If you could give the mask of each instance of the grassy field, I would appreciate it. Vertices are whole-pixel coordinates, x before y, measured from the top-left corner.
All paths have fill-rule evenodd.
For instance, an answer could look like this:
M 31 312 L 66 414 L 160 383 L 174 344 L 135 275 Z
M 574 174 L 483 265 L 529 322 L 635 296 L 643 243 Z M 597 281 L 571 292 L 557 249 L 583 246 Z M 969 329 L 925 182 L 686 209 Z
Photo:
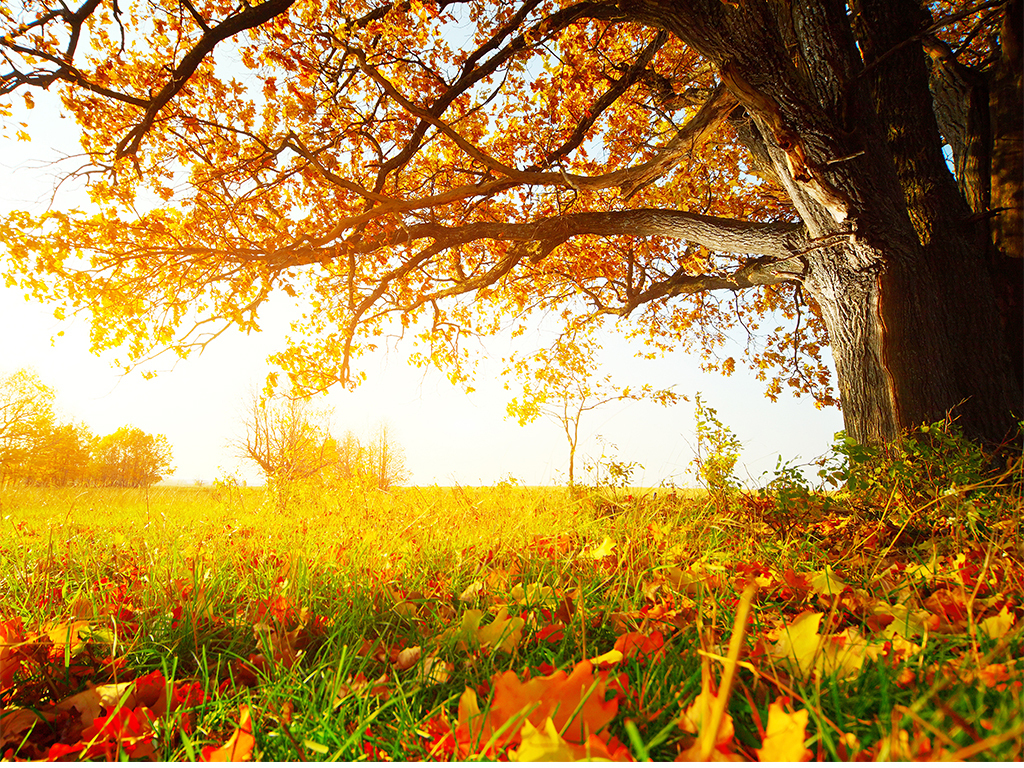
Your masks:
M 931 465 L 871 476 L 842 493 L 816 493 L 783 471 L 775 484 L 759 491 L 688 492 L 499 487 L 299 491 L 284 500 L 247 488 L 9 489 L 0 491 L 0 751 L 4 758 L 355 760 L 740 758 L 773 760 L 1020 759 L 1024 756 L 1021 503 L 1019 464 L 1000 480 L 952 483 Z

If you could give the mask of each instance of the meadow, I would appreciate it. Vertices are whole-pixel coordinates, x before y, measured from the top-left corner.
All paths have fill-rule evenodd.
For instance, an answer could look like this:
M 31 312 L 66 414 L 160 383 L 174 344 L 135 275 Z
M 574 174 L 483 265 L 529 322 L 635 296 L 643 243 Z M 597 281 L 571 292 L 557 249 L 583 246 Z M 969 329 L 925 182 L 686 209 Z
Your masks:
M 486 488 L 297 488 L 284 495 L 230 485 L 147 489 L 0 489 L 0 754 L 4 759 L 313 760 L 468 760 L 483 759 L 1020 760 L 1024 754 L 1022 558 L 1020 458 L 992 469 L 992 458 L 939 439 L 940 451 L 867 459 L 849 452 L 853 465 L 823 465 L 822 475 L 843 474 L 841 487 L 819 491 L 783 465 L 772 482 L 751 491 L 724 483 L 707 491 L 615 488 L 534 488 L 508 483 Z

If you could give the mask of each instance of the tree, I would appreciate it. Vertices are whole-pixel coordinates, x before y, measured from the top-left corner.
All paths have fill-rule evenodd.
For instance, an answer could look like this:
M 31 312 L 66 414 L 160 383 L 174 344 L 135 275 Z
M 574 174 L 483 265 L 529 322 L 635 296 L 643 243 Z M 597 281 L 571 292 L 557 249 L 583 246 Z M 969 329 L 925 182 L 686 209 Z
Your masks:
M 894 439 L 902 428 L 939 420 L 955 408 L 968 435 L 999 441 L 1021 406 L 1021 1 L 815 0 L 516 0 L 504 4 L 475 0 L 269 0 L 231 4 L 159 0 L 129 12 L 88 0 L 73 8 L 50 0 L 23 0 L 21 10 L 3 12 L 1 94 L 23 93 L 27 106 L 41 89 L 57 86 L 65 109 L 83 126 L 83 179 L 99 211 L 12 212 L 0 226 L 15 276 L 36 293 L 92 310 L 97 347 L 125 345 L 136 362 L 161 344 L 185 354 L 229 325 L 254 331 L 262 307 L 277 290 L 308 301 L 301 338 L 273 358 L 305 393 L 360 379 L 353 357 L 374 350 L 390 318 L 416 334 L 455 380 L 466 375 L 465 335 L 493 331 L 509 316 L 522 329 L 531 311 L 553 312 L 571 322 L 611 316 L 656 350 L 699 344 L 712 366 L 729 372 L 736 361 L 714 357 L 730 328 L 747 330 L 747 360 L 766 380 L 770 398 L 787 385 L 826 404 L 835 400 L 820 350 L 831 345 L 847 433 L 862 442 Z
M 386 490 L 405 481 L 410 477 L 406 467 L 404 450 L 394 437 L 392 427 L 385 421 L 380 421 L 367 448 L 365 458 L 365 475 L 378 490 Z
M 63 486 L 83 483 L 89 481 L 92 468 L 92 449 L 96 441 L 85 425 L 51 423 L 43 430 L 37 436 L 31 452 L 31 457 L 25 467 L 25 481 L 31 484 L 53 486 Z
M 39 441 L 52 427 L 54 419 L 53 407 L 55 398 L 55 391 L 43 383 L 33 370 L 21 369 L 0 378 L 0 487 L 12 481 L 24 479 L 28 473 L 34 449 Z
M 337 462 L 336 441 L 330 436 L 329 413 L 314 413 L 306 399 L 279 395 L 275 397 L 253 394 L 247 406 L 244 422 L 245 437 L 236 444 L 241 456 L 254 462 L 261 468 L 269 486 L 284 488 L 294 482 L 318 477 Z
M 331 411 L 313 409 L 309 400 L 280 394 L 271 396 L 252 394 L 243 421 L 245 436 L 236 442 L 240 455 L 259 466 L 281 509 L 285 508 L 299 482 L 320 488 L 353 482 L 385 490 L 407 478 L 402 447 L 393 439 L 391 428 L 384 421 L 379 425 L 372 439 L 365 445 L 349 430 L 339 440 L 331 432 Z
M 508 405 L 508 414 L 517 418 L 522 426 L 543 415 L 560 425 L 565 435 L 569 450 L 568 471 L 569 487 L 575 487 L 575 458 L 579 440 L 579 424 L 584 414 L 615 401 L 650 399 L 664 406 L 672 405 L 678 401 L 678 396 L 670 390 L 654 390 L 649 384 L 637 389 L 614 386 L 610 374 L 598 380 L 595 376 L 596 354 L 600 346 L 582 329 L 573 329 L 567 334 L 559 336 L 552 346 L 536 353 L 531 361 L 520 360 L 504 373 L 514 373 L 513 379 L 522 382 L 522 400 L 518 395 Z
M 171 447 L 165 435 L 151 435 L 136 427 L 125 426 L 97 440 L 93 451 L 92 473 L 95 480 L 102 485 L 125 487 L 147 487 L 161 480 L 164 473 L 173 473 Z

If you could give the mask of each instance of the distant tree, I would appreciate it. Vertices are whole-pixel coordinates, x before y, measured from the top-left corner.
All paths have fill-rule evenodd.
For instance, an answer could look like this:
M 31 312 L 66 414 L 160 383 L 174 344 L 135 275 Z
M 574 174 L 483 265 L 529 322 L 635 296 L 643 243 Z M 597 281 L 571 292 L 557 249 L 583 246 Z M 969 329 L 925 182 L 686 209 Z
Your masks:
M 522 382 L 522 393 L 507 405 L 508 414 L 517 418 L 522 426 L 543 415 L 558 424 L 564 432 L 569 447 L 568 474 L 570 488 L 575 486 L 575 459 L 579 441 L 579 425 L 584 414 L 618 400 L 651 400 L 665 406 L 674 404 L 680 397 L 669 389 L 655 390 L 648 384 L 638 389 L 614 386 L 610 374 L 598 379 L 596 375 L 596 356 L 600 347 L 589 334 L 587 328 L 577 327 L 559 337 L 551 347 L 538 351 L 531 360 L 518 360 L 505 372 L 514 374 L 513 378 Z
M 63 486 L 86 482 L 90 477 L 93 446 L 96 440 L 87 427 L 83 425 L 50 423 L 47 428 L 39 433 L 29 459 L 25 466 L 25 482 L 36 485 Z
M 94 479 L 102 485 L 126 487 L 146 487 L 160 481 L 165 473 L 173 472 L 171 446 L 164 435 L 149 435 L 138 428 L 125 426 L 113 433 L 101 438 L 95 443 L 91 473 Z
M 54 390 L 43 383 L 35 372 L 28 369 L 21 369 L 13 373 L 0 377 L 0 486 L 24 478 L 35 447 L 42 435 L 52 428 L 54 418 L 53 407 L 55 396 Z
M 253 394 L 248 402 L 243 422 L 245 437 L 235 442 L 240 456 L 260 466 L 269 487 L 275 492 L 278 507 L 284 507 L 299 482 L 324 487 L 354 482 L 384 490 L 407 479 L 403 449 L 393 439 L 391 427 L 382 422 L 371 440 L 365 443 L 349 430 L 339 439 L 333 435 L 331 429 L 332 411 L 312 409 L 309 400 L 279 394 L 271 396 Z
M 394 438 L 391 426 L 385 421 L 381 421 L 378 425 L 368 447 L 366 461 L 367 475 L 371 482 L 380 490 L 386 490 L 407 480 L 411 474 L 406 469 L 404 451 Z
M 243 421 L 244 437 L 235 443 L 240 455 L 258 465 L 262 471 L 268 486 L 276 494 L 278 507 L 283 508 L 291 494 L 293 483 L 312 480 L 319 482 L 337 460 L 336 442 L 330 435 L 330 413 L 325 411 L 315 412 L 307 399 L 278 395 L 270 397 L 253 393 L 248 401 Z

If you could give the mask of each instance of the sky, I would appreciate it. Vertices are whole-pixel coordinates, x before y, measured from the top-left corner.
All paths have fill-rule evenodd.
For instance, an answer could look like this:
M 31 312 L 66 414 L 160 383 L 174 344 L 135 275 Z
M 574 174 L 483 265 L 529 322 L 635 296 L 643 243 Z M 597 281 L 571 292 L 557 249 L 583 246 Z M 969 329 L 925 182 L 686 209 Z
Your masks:
M 243 436 L 241 421 L 247 397 L 261 389 L 270 368 L 265 358 L 279 349 L 288 327 L 286 306 L 261 317 L 261 334 L 225 333 L 202 354 L 182 361 L 165 354 L 162 374 L 151 380 L 113 367 L 114 352 L 97 356 L 89 352 L 88 315 L 54 320 L 55 306 L 25 301 L 21 290 L 0 288 L 0 375 L 31 366 L 56 393 L 61 420 L 86 423 L 99 436 L 128 424 L 169 438 L 176 470 L 166 481 L 185 484 L 233 476 L 252 485 L 262 481 L 256 468 L 240 459 L 231 442 Z M 543 419 L 523 427 L 506 415 L 506 404 L 518 391 L 503 387 L 500 359 L 510 351 L 510 338 L 484 340 L 484 357 L 470 393 L 452 385 L 438 370 L 410 367 L 405 361 L 413 346 L 402 346 L 360 361 L 369 378 L 354 392 L 334 390 L 316 404 L 334 408 L 334 429 L 368 436 L 377 423 L 386 419 L 404 451 L 412 485 L 486 485 L 510 478 L 532 486 L 566 482 L 569 450 L 560 426 Z M 690 464 L 695 452 L 693 395 L 698 393 L 745 445 L 736 473 L 741 482 L 756 485 L 774 468 L 778 457 L 803 463 L 826 453 L 843 421 L 837 408 L 818 410 L 811 399 L 782 395 L 775 404 L 764 397 L 764 385 L 739 364 L 733 377 L 701 373 L 699 359 L 677 351 L 656 361 L 637 360 L 630 342 L 612 334 L 600 337 L 604 348 L 598 364 L 621 384 L 671 387 L 691 400 L 666 409 L 650 403 L 616 402 L 583 416 L 576 462 L 578 482 L 591 480 L 580 467 L 605 452 L 622 461 L 640 463 L 632 481 L 638 485 L 695 485 Z M 29 143 L 0 137 L 0 210 L 40 210 L 53 187 L 54 168 L 48 164 L 57 151 L 74 152 L 75 128 L 38 98 Z

